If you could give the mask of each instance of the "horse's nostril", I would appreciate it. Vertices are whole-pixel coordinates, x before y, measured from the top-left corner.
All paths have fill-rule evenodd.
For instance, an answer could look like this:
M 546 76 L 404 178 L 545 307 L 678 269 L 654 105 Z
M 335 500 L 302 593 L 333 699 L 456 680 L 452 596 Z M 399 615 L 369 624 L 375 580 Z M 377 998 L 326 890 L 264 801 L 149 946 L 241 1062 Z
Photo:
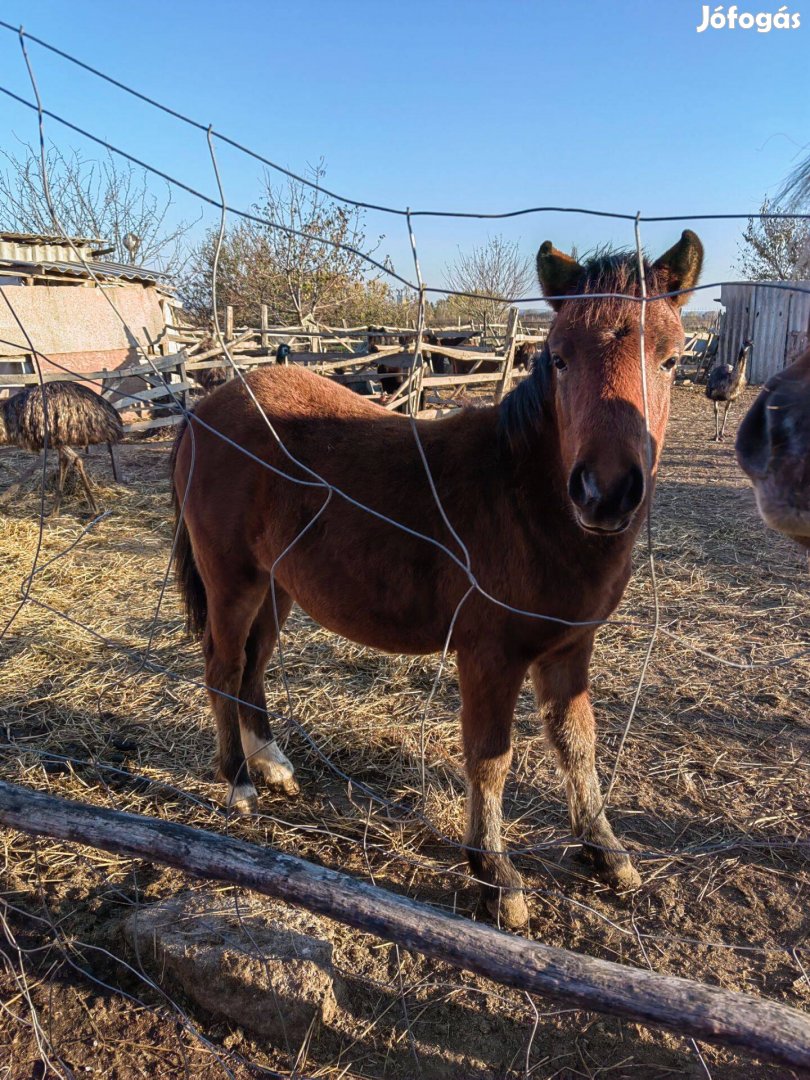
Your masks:
M 574 504 L 583 509 L 598 502 L 600 498 L 600 491 L 594 475 L 588 469 L 586 465 L 580 463 L 574 467 L 569 478 L 569 495 Z
M 619 504 L 619 508 L 622 513 L 629 513 L 637 509 L 643 500 L 645 487 L 644 475 L 640 467 L 634 466 L 629 470 L 624 482 L 624 489 Z
M 767 471 L 774 448 L 774 442 L 779 442 L 780 413 L 767 405 L 768 397 L 762 392 L 739 426 L 735 447 L 737 458 L 741 468 L 751 477 L 763 477 Z
M 585 521 L 588 526 L 610 529 L 617 523 L 625 523 L 643 501 L 645 493 L 645 477 L 641 468 L 635 464 L 616 476 L 598 479 L 596 471 L 581 461 L 571 471 L 568 485 L 569 497 L 580 513 L 580 519 Z

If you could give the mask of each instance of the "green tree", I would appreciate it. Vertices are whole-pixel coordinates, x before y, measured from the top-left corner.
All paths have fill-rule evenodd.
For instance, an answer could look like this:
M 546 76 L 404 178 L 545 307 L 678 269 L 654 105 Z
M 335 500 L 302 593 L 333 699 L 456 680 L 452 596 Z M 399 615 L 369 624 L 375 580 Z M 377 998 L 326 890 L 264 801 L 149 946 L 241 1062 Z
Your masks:
M 261 304 L 268 304 L 270 321 L 279 325 L 308 325 L 338 322 L 363 310 L 365 300 L 374 311 L 387 299 L 378 273 L 368 273 L 368 264 L 358 252 L 368 250 L 361 209 L 348 208 L 328 196 L 318 186 L 325 173 L 322 163 L 311 170 L 314 187 L 291 178 L 278 188 L 265 175 L 262 196 L 252 209 L 271 224 L 243 220 L 226 231 L 220 251 L 217 284 L 219 306 L 232 305 L 238 323 L 257 323 Z M 210 318 L 212 303 L 211 287 L 218 229 L 211 230 L 195 251 L 181 292 L 190 312 L 199 318 Z M 383 238 L 379 237 L 370 255 L 376 250 Z

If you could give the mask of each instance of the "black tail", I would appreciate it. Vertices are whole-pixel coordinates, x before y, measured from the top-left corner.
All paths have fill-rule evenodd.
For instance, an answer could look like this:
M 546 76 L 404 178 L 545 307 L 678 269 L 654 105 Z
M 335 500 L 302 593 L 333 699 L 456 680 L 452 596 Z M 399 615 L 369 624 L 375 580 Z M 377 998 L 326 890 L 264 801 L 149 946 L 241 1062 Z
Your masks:
M 188 421 L 184 419 L 179 428 L 170 457 L 170 466 L 172 482 L 172 503 L 174 511 L 175 529 L 175 579 L 184 602 L 186 617 L 186 625 L 189 633 L 199 638 L 204 634 L 207 620 L 207 600 L 205 587 L 196 565 L 189 533 L 181 513 L 181 503 L 174 480 L 178 450 L 186 429 Z

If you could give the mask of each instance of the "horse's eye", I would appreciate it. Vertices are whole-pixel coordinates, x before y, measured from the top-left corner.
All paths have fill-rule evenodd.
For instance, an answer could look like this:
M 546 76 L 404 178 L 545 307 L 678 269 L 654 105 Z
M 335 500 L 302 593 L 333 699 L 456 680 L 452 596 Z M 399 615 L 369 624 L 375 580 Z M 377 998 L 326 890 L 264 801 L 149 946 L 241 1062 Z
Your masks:
M 565 371 L 567 369 L 567 365 L 563 358 L 559 354 L 553 353 L 551 357 L 553 363 L 557 370 L 561 371 Z
M 661 364 L 661 370 L 665 372 L 670 372 L 674 370 L 678 363 L 679 359 L 679 355 L 673 355 Z

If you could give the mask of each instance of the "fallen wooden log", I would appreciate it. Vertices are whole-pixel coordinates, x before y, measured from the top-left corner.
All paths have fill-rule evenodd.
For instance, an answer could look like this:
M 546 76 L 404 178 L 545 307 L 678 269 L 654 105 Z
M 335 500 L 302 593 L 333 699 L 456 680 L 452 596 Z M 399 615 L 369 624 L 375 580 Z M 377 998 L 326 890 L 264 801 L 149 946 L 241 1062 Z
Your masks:
M 778 1003 L 547 946 L 442 912 L 349 876 L 267 848 L 262 848 L 227 836 L 156 819 L 61 799 L 0 781 L 0 823 L 23 832 L 85 844 L 121 855 L 169 864 L 197 876 L 233 883 L 279 898 L 461 968 L 524 991 L 553 997 L 556 1002 L 614 1015 L 645 1025 L 671 1029 L 682 1035 L 743 1049 L 761 1058 L 793 1066 L 810 1068 L 810 1017 Z

